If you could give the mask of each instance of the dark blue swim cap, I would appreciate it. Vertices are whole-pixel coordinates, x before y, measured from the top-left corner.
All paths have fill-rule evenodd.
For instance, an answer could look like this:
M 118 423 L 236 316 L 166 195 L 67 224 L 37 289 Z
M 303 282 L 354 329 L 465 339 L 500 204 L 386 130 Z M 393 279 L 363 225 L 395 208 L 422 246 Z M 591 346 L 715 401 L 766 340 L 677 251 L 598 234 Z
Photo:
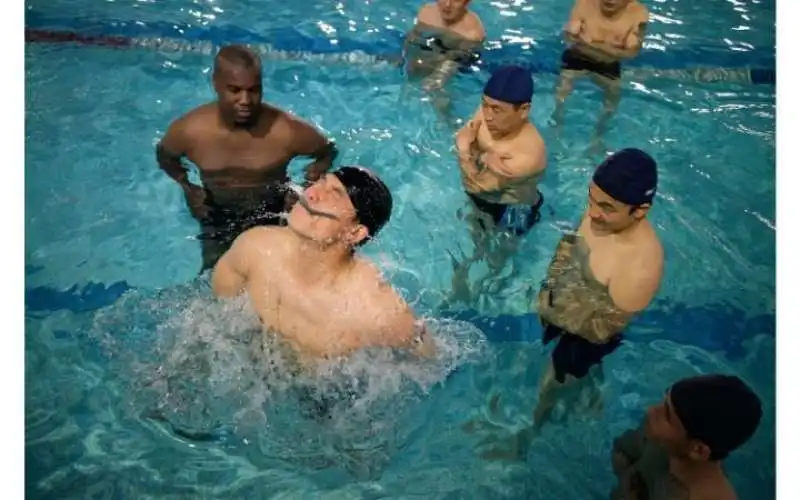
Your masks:
M 517 105 L 531 102 L 534 90 L 534 86 L 531 72 L 528 70 L 519 66 L 509 65 L 498 68 L 492 75 L 484 87 L 483 94 L 490 98 L 507 103 Z
M 369 234 L 367 240 L 375 237 L 382 227 L 390 220 L 393 204 L 393 199 L 390 191 L 383 181 L 370 171 L 360 166 L 344 166 L 331 173 L 343 184 L 354 207 L 358 221 L 368 228 Z
M 597 187 L 617 201 L 628 205 L 635 206 L 652 203 L 657 187 L 657 165 L 654 159 L 646 153 L 636 148 L 626 148 L 611 155 L 596 168 L 592 180 Z
M 763 414 L 761 400 L 745 382 L 736 376 L 717 374 L 710 374 L 683 379 L 672 386 L 669 397 L 673 408 L 689 438 L 699 440 L 708 446 L 711 451 L 710 459 L 715 461 L 723 459 L 750 439 L 758 428 Z

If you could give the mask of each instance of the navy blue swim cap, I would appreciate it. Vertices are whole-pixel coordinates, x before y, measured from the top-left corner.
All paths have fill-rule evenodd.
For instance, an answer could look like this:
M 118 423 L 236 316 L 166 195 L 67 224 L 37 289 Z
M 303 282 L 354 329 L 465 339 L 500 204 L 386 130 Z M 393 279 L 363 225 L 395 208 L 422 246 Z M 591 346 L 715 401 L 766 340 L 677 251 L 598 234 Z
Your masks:
M 533 96 L 534 88 L 532 76 L 530 71 L 519 66 L 509 65 L 498 68 L 492 75 L 484 87 L 483 94 L 490 98 L 503 102 L 516 105 L 531 102 Z
M 645 152 L 635 148 L 626 148 L 611 155 L 596 168 L 592 180 L 597 187 L 617 201 L 628 205 L 635 206 L 652 203 L 657 187 L 657 165 L 654 159 Z
M 367 240 L 374 238 L 383 226 L 390 220 L 393 204 L 393 199 L 390 191 L 383 181 L 370 171 L 360 166 L 344 166 L 331 173 L 343 184 L 354 207 L 358 221 L 368 228 L 369 234 Z
M 711 374 L 684 379 L 674 384 L 670 390 L 669 398 L 673 408 L 689 438 L 701 441 L 711 449 L 710 459 L 716 461 L 724 458 L 751 438 L 757 429 L 762 418 L 762 405 L 758 396 L 738 377 L 729 375 Z

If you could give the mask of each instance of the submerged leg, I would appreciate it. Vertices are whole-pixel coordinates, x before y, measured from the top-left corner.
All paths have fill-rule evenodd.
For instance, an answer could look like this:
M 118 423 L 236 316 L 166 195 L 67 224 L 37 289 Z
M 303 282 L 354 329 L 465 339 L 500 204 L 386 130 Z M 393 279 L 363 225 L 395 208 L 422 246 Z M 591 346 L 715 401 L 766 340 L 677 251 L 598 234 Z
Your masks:
M 595 134 L 592 141 L 591 150 L 598 153 L 603 147 L 603 137 L 607 130 L 609 122 L 616 112 L 621 98 L 621 83 L 619 79 L 613 79 L 598 75 L 593 75 L 592 79 L 603 91 L 603 104 L 602 109 L 595 127 Z

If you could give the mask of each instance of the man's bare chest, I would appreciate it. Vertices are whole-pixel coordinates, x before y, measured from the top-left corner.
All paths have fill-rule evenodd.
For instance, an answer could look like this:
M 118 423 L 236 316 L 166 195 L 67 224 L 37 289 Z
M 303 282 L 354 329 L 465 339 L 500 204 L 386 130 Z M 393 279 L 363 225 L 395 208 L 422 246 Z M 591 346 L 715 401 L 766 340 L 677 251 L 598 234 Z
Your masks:
M 278 169 L 284 169 L 294 156 L 288 143 L 277 138 L 227 137 L 222 136 L 200 143 L 189 150 L 186 156 L 204 173 L 208 173 L 228 171 L 239 171 L 245 174 L 249 173 L 254 174 L 272 171 Z
M 289 278 L 280 278 L 278 273 L 275 280 L 268 284 L 263 291 L 251 290 L 251 297 L 265 326 L 304 351 L 309 351 L 319 355 L 336 355 L 346 352 L 353 343 L 362 323 L 358 301 L 353 297 L 333 289 L 298 283 Z

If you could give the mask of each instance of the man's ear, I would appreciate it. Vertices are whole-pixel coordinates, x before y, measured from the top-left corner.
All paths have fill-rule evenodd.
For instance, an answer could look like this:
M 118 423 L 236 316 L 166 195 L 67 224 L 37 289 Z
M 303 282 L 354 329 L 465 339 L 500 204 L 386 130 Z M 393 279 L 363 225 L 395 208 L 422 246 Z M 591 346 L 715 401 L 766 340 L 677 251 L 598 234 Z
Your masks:
M 349 239 L 350 243 L 354 246 L 363 241 L 369 237 L 369 231 L 366 226 L 362 224 L 359 224 L 351 231 Z

